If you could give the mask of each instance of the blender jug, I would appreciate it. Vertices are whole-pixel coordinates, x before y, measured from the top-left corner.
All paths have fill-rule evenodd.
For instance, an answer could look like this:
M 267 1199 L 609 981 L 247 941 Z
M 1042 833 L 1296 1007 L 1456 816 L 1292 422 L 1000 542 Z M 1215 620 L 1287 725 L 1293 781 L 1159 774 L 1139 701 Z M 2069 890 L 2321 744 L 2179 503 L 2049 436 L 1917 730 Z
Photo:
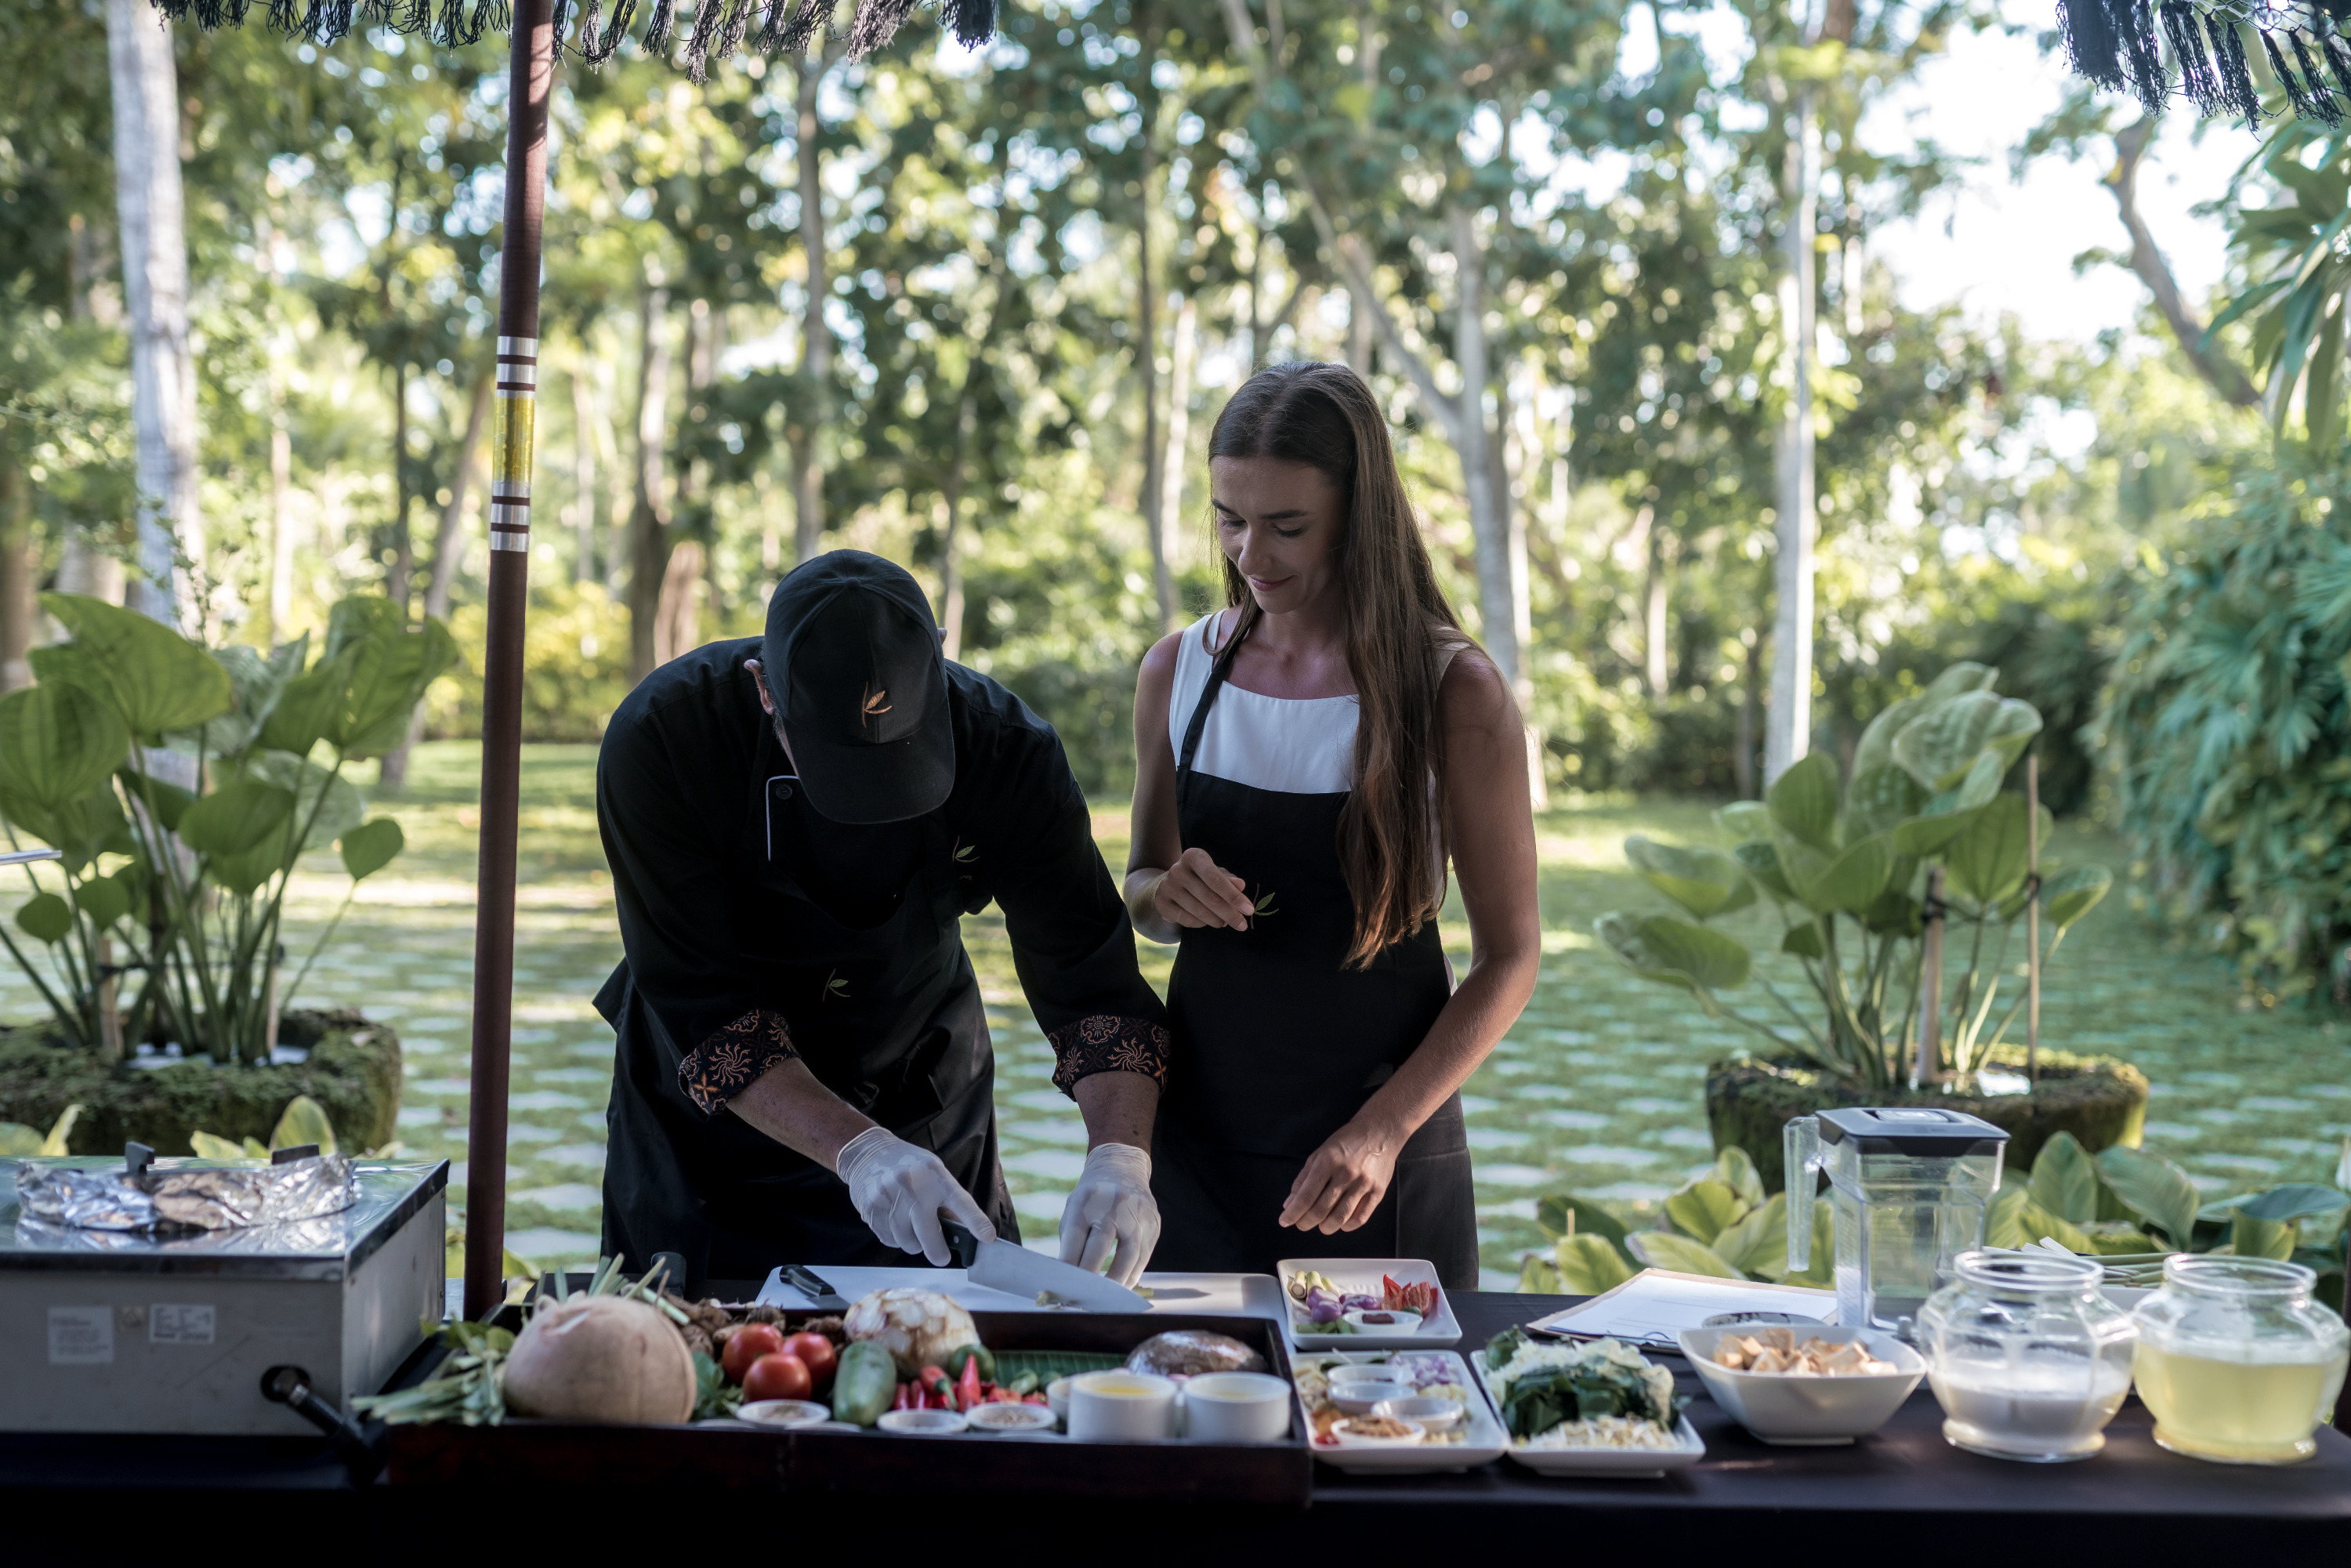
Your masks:
M 1838 1108 L 1789 1121 L 1783 1130 L 1790 1270 L 1809 1268 L 1813 1232 L 1814 1171 L 1827 1175 L 1833 1215 L 1834 1281 L 1840 1324 L 1891 1332 L 1910 1339 L 1916 1315 L 1928 1296 L 1953 1278 L 1958 1254 L 1982 1246 L 1988 1207 L 2000 1181 L 2007 1131 L 1970 1114 L 1935 1107 Z

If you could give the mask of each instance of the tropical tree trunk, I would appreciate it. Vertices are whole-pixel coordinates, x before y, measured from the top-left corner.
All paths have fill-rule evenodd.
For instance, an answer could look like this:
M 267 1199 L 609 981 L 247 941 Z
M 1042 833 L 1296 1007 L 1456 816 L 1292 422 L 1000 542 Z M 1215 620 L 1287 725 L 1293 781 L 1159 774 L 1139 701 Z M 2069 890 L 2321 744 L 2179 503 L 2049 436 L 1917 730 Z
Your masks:
M 676 544 L 670 551 L 659 595 L 655 632 L 654 663 L 658 665 L 676 658 L 698 646 L 699 612 L 704 587 L 705 550 L 699 542 L 689 538 Z
M 1153 266 L 1152 231 L 1158 174 L 1154 144 L 1159 95 L 1146 69 L 1140 93 L 1141 112 L 1139 201 L 1135 222 L 1138 243 L 1138 339 L 1134 361 L 1142 378 L 1144 473 L 1139 501 L 1151 557 L 1160 629 L 1164 632 L 1175 624 L 1176 606 L 1164 519 L 1165 452 L 1162 443 L 1159 395 L 1157 309 L 1160 300 Z M 1155 26 L 1146 28 L 1146 37 L 1155 40 Z M 1156 59 L 1156 47 L 1146 47 L 1146 54 Z
M 822 465 L 831 414 L 833 337 L 823 312 L 830 295 L 822 204 L 820 121 L 818 112 L 819 88 L 841 47 L 834 43 L 820 52 L 813 49 L 797 64 L 796 152 L 806 284 L 801 329 L 802 348 L 800 372 L 806 402 L 788 441 L 793 467 L 796 560 L 805 561 L 820 552 L 825 526 Z
M 409 457 L 406 360 L 402 357 L 393 367 L 393 414 L 392 476 L 394 497 L 392 525 L 393 555 L 388 593 L 405 617 L 412 598 L 414 564 L 408 488 Z
M 1668 585 L 1665 532 L 1652 514 L 1647 534 L 1644 626 L 1645 677 L 1651 701 L 1662 702 L 1667 695 L 1669 682 L 1668 615 Z
M 629 522 L 630 573 L 627 591 L 632 679 L 641 680 L 660 663 L 656 651 L 660 600 L 669 559 L 667 504 L 664 478 L 667 431 L 666 397 L 671 369 L 667 328 L 668 292 L 651 272 L 641 303 L 641 344 L 635 440 L 634 486 Z
M 486 365 L 475 381 L 455 467 L 450 481 L 450 499 L 442 510 L 436 528 L 423 607 L 426 617 L 447 618 L 455 573 L 462 552 L 461 528 L 471 483 L 480 455 L 496 370 Z M 383 757 L 380 765 L 379 788 L 394 795 L 403 790 L 413 747 L 423 737 L 425 710 L 421 703 L 412 717 L 406 739 Z
M 141 579 L 131 589 L 131 606 L 167 624 L 193 625 L 199 614 L 193 584 L 179 569 L 182 558 L 201 568 L 204 543 L 197 486 L 197 417 L 194 372 L 189 340 L 189 288 L 179 147 L 179 101 L 172 36 L 146 0 L 108 0 L 107 10 L 118 210 L 131 352 L 137 461 L 136 552 Z
M 573 581 L 585 584 L 596 578 L 596 537 L 598 486 L 593 394 L 590 381 L 590 355 L 583 341 L 570 376 L 573 399 L 574 430 L 573 455 L 575 555 Z
M 273 350 L 268 386 L 271 420 L 270 444 L 270 530 L 268 572 L 268 637 L 272 643 L 284 641 L 291 613 L 294 551 L 290 433 L 287 417 L 282 374 Z
M 1193 296 L 1183 296 L 1174 327 L 1161 497 L 1159 508 L 1160 554 L 1171 578 L 1170 598 L 1176 608 L 1167 624 L 1179 624 L 1183 614 L 1179 593 L 1171 583 L 1184 549 L 1183 494 L 1189 460 L 1189 402 L 1196 346 L 1197 310 Z
M 1815 508 L 1812 365 L 1814 335 L 1818 138 L 1814 98 L 1810 90 L 1799 94 L 1786 165 L 1786 220 L 1782 242 L 1786 255 L 1779 312 L 1792 372 L 1785 413 L 1776 452 L 1777 497 L 1773 663 L 1767 727 L 1765 783 L 1774 780 L 1809 750 L 1813 658 Z
M 14 464 L 0 464 L 0 694 L 33 684 L 28 654 L 32 643 L 36 612 L 37 564 L 28 480 Z

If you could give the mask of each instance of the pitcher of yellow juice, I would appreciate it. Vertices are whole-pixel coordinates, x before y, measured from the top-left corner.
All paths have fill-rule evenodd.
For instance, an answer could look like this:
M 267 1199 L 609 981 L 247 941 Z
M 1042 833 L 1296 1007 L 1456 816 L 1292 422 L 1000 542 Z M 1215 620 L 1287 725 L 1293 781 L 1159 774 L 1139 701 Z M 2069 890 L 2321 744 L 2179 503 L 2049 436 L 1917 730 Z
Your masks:
M 2220 1463 L 2289 1464 L 2313 1456 L 2316 1426 L 2330 1419 L 2351 1358 L 2351 1331 L 2336 1314 L 2312 1303 L 2313 1270 L 2290 1262 L 2236 1257 L 2176 1255 L 2166 1260 L 2164 1287 L 2134 1308 L 2140 1335 L 2133 1366 L 2138 1394 L 2156 1418 L 2155 1440 L 2175 1452 Z

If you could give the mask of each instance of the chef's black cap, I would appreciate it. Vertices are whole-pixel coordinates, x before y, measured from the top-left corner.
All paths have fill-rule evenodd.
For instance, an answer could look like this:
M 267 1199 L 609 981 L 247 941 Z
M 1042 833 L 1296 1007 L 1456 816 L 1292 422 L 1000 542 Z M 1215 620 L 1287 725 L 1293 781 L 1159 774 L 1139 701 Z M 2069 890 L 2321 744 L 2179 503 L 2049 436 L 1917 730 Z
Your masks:
M 943 656 L 928 600 L 910 574 L 887 559 L 860 551 L 840 550 L 816 557 L 789 573 L 771 598 L 760 656 L 808 802 L 822 816 L 845 824 L 873 824 L 914 819 L 938 809 L 953 788 L 956 762 Z

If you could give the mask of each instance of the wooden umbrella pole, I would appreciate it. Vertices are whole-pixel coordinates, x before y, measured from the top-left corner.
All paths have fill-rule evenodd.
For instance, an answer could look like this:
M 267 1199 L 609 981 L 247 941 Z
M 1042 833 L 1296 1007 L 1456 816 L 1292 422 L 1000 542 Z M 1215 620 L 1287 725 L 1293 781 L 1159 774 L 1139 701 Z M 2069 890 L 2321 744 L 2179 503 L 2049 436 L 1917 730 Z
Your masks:
M 504 1299 L 506 1167 L 518 820 L 520 705 L 523 675 L 547 138 L 554 62 L 553 0 L 515 0 L 511 41 L 506 197 L 502 245 L 491 496 L 470 1116 L 468 1147 L 464 1312 L 468 1320 L 486 1317 Z
M 2038 758 L 2036 751 L 2026 758 L 2026 791 L 2028 810 L 2028 853 L 2026 920 L 2028 942 L 2027 1054 L 2029 1084 L 2037 1088 L 2037 1053 L 2041 1004 L 2040 886 L 2039 862 L 2040 846 L 2038 786 Z

